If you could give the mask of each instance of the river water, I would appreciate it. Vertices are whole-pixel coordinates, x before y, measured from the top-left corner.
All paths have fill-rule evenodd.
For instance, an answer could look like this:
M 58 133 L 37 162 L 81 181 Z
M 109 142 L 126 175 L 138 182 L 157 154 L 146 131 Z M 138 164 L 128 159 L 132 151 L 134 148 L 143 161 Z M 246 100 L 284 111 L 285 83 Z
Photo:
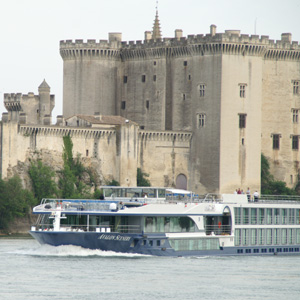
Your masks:
M 72 246 L 52 247 L 38 244 L 34 239 L 10 239 L 0 238 L 0 299 L 89 299 L 156 299 L 241 299 L 300 300 L 300 256 L 238 257 L 197 257 L 181 258 L 157 257 L 90 250 Z

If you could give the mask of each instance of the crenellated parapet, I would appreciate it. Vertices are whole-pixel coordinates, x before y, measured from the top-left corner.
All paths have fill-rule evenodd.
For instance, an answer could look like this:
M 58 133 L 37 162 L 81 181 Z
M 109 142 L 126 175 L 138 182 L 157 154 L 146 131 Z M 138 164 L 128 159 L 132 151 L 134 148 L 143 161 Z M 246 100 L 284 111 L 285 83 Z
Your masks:
M 174 38 L 153 39 L 146 36 L 145 41 L 131 41 L 127 42 L 121 41 L 121 34 L 110 34 L 109 40 L 101 40 L 97 43 L 96 40 L 88 40 L 85 42 L 82 40 L 68 40 L 60 42 L 60 52 L 63 59 L 73 59 L 77 57 L 85 57 L 94 58 L 131 60 L 164 57 L 173 57 L 190 56 L 212 54 L 223 54 L 240 55 L 259 56 L 268 59 L 276 58 L 277 59 L 299 59 L 300 46 L 297 41 L 292 41 L 292 35 L 289 33 L 283 33 L 281 39 L 276 41 L 269 39 L 269 36 L 263 35 L 262 36 L 241 34 L 239 30 L 226 30 L 225 33 L 216 33 L 216 27 L 212 24 L 210 33 L 205 35 L 202 34 L 182 36 L 182 30 L 176 30 Z
M 115 40 L 109 41 L 105 40 L 101 40 L 98 42 L 95 40 L 88 40 L 85 42 L 82 40 L 74 40 L 76 41 L 69 40 L 64 41 L 60 41 L 60 53 L 63 59 L 72 59 L 82 57 L 87 57 L 92 58 L 94 57 L 98 59 L 100 58 L 111 59 L 120 59 L 120 47 L 121 45 L 119 41 Z
M 24 96 L 20 93 L 14 94 L 16 93 L 5 93 L 4 96 L 4 105 L 7 111 L 11 112 L 12 111 L 21 111 L 22 109 L 21 104 L 23 97 Z
M 163 141 L 176 142 L 174 141 L 183 142 L 190 142 L 190 141 L 192 137 L 192 132 L 180 131 L 156 131 L 144 130 L 140 130 L 139 133 L 139 137 L 141 140 L 156 141 Z
M 77 137 L 80 138 L 109 138 L 112 136 L 116 135 L 116 131 L 112 129 L 99 129 L 75 128 L 55 126 L 51 126 L 23 125 L 19 125 L 19 134 L 26 136 L 34 135 L 53 136 L 63 137 L 68 135 L 75 138 Z

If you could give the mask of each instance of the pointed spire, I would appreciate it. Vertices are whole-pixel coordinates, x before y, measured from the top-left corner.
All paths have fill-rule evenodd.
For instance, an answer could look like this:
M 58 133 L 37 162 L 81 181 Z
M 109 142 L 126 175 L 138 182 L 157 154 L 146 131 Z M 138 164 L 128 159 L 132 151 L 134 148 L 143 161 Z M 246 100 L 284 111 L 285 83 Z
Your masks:
M 156 14 L 154 22 L 152 35 L 152 39 L 157 40 L 161 40 L 162 37 L 160 28 L 160 24 L 158 16 L 158 0 L 156 3 Z
M 45 78 L 41 84 L 40 83 L 39 89 L 50 89 L 50 87 L 45 80 Z

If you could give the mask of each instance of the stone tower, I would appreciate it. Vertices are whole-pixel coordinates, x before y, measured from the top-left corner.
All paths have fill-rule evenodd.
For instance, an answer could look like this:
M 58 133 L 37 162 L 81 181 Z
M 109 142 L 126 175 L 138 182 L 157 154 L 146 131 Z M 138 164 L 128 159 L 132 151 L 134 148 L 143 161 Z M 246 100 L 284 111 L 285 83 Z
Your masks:
M 55 105 L 55 99 L 54 95 L 50 95 L 50 88 L 45 79 L 41 84 L 38 89 L 40 95 L 35 95 L 31 92 L 26 95 L 21 93 L 16 93 L 4 94 L 4 105 L 8 112 L 4 114 L 5 119 L 11 121 L 19 122 L 23 124 L 51 124 L 52 111 Z

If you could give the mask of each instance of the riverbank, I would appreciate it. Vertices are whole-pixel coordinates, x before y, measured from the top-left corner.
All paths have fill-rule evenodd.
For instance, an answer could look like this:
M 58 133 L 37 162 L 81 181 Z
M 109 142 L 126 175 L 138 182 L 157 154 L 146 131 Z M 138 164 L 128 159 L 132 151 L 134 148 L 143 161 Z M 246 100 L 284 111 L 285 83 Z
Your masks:
M 8 239 L 6 238 L 13 239 L 33 239 L 33 237 L 28 233 L 11 233 L 7 234 L 3 233 L 0 233 L 0 239 L 3 238 Z

